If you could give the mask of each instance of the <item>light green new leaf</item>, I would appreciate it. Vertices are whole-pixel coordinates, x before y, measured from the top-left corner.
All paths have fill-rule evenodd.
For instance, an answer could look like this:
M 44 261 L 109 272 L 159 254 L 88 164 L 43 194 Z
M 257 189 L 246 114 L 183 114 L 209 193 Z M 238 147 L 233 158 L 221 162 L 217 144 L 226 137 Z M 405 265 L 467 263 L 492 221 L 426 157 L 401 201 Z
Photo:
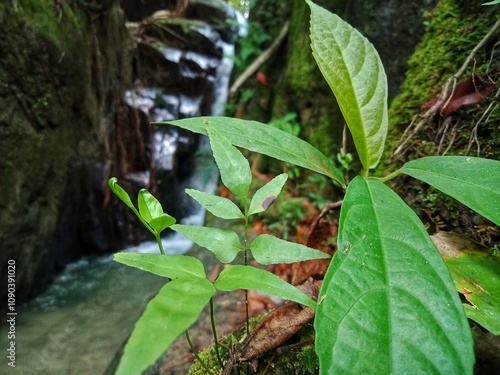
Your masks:
M 356 374 L 371 373 L 376 374 L 427 373 L 444 374 L 472 374 L 474 361 L 473 342 L 470 329 L 459 298 L 444 262 L 416 214 L 390 189 L 378 180 L 366 180 L 358 176 L 350 183 L 342 206 L 339 223 L 338 249 L 334 256 L 324 279 L 315 320 L 316 340 L 316 351 L 320 360 L 320 374 L 329 374 L 345 372 Z
M 322 252 L 303 245 L 286 241 L 267 234 L 262 234 L 253 240 L 249 247 L 255 260 L 263 265 L 286 263 L 290 263 L 315 259 L 326 259 L 330 257 L 328 254 Z
M 342 172 L 337 169 L 331 160 L 310 144 L 299 138 L 269 125 L 253 121 L 224 117 L 198 117 L 167 122 L 169 124 L 201 134 L 207 135 L 207 127 L 204 122 L 209 122 L 210 126 L 214 126 L 222 134 L 234 145 L 240 147 L 275 158 L 282 161 L 293 164 L 312 170 L 330 177 L 343 186 L 345 181 Z
M 138 203 L 139 211 L 144 220 L 149 223 L 153 218 L 159 217 L 163 213 L 163 209 L 161 205 L 157 199 L 150 193 L 145 189 L 140 189 L 138 196 Z
M 147 271 L 157 275 L 174 279 L 181 277 L 192 277 L 205 278 L 206 276 L 203 264 L 196 258 L 184 255 L 168 255 L 140 253 L 132 253 L 122 252 L 114 255 L 114 260 L 120 263 Z
M 140 374 L 157 360 L 180 334 L 187 330 L 196 320 L 215 292 L 213 284 L 205 278 L 181 278 L 168 282 L 148 304 L 143 314 L 138 320 L 128 341 L 116 373 L 118 375 Z
M 430 156 L 411 161 L 404 165 L 401 172 L 423 181 L 454 198 L 498 225 L 500 225 L 500 161 L 474 157 L 462 156 Z
M 333 92 L 352 135 L 361 163 L 365 169 L 374 168 L 378 163 L 382 154 L 388 127 L 387 102 L 387 81 L 383 66 L 378 54 L 373 45 L 355 29 L 336 15 L 311 2 L 307 1 L 311 9 L 311 36 L 313 55 L 323 75 Z
M 214 215 L 223 219 L 239 219 L 244 218 L 244 216 L 240 209 L 230 200 L 226 198 L 214 195 L 204 192 L 192 189 L 185 189 L 186 193 L 194 199 L 208 211 Z
M 469 303 L 463 305 L 466 315 L 471 319 L 479 323 L 489 331 L 495 335 L 500 335 L 500 257 L 493 252 L 462 251 L 457 257 L 444 257 L 445 262 L 448 267 L 457 289 Z
M 205 248 L 213 253 L 218 260 L 223 263 L 228 263 L 232 262 L 238 253 L 243 249 L 239 237 L 234 231 L 223 229 L 199 226 L 183 225 L 177 224 L 170 227 L 175 231 L 183 235 L 200 246 Z
M 109 179 L 108 184 L 110 188 L 117 197 L 125 203 L 128 207 L 133 209 L 134 211 L 136 210 L 128 194 L 118 183 L 117 177 L 113 177 Z
M 209 138 L 214 157 L 220 172 L 221 180 L 227 188 L 242 200 L 246 201 L 252 179 L 252 175 L 248 160 L 243 156 L 241 152 L 214 127 L 210 125 L 206 125 Z
M 172 225 L 176 223 L 176 219 L 169 215 L 165 213 L 162 213 L 161 215 L 152 219 L 149 223 L 150 226 L 159 233 Z
M 250 266 L 236 265 L 224 269 L 219 275 L 214 285 L 218 290 L 227 291 L 233 291 L 238 289 L 255 290 L 269 295 L 299 303 L 310 307 L 316 309 L 316 302 L 300 290 L 285 281 L 271 272 Z
M 280 193 L 288 177 L 287 173 L 284 173 L 277 176 L 270 181 L 259 189 L 252 198 L 249 208 L 248 215 L 250 215 L 261 212 L 267 209 L 275 200 Z

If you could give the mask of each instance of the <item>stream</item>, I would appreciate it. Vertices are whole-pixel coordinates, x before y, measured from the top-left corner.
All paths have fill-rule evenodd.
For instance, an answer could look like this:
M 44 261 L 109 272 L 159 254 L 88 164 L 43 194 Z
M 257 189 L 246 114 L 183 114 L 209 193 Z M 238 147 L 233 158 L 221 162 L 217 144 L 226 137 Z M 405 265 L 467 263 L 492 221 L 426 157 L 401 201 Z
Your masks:
M 31 301 L 17 308 L 15 339 L 16 354 L 15 369 L 6 365 L 2 367 L 1 374 L 82 375 L 103 374 L 115 357 L 130 334 L 136 321 L 142 313 L 147 303 L 157 292 L 165 282 L 164 278 L 123 265 L 113 261 L 113 254 L 103 256 L 87 257 L 67 265 L 45 292 Z M 234 46 L 223 43 L 224 57 L 217 67 L 217 78 L 214 84 L 214 100 L 211 107 L 211 115 L 222 115 L 227 98 L 229 81 L 233 63 L 231 56 L 234 52 Z M 190 187 L 210 192 L 215 190 L 218 180 L 218 173 L 212 173 L 209 179 L 201 175 L 207 163 L 200 157 L 189 180 L 183 182 L 182 187 Z M 169 167 L 175 147 L 169 147 L 174 140 L 166 138 L 163 132 L 160 139 L 156 133 L 153 142 L 156 162 L 165 170 Z M 172 234 L 162 240 L 166 254 L 182 254 L 188 252 L 194 244 L 179 235 Z M 203 225 L 205 214 L 198 206 L 190 209 L 187 217 L 182 219 L 181 223 Z M 148 253 L 158 253 L 157 242 L 149 241 L 122 251 Z M 0 330 L 0 344 L 3 349 L 9 348 L 8 325 L 1 325 Z M 147 107 L 148 112 L 154 113 L 154 121 L 168 121 L 172 119 L 168 113 L 162 117 L 160 112 Z M 199 150 L 209 150 L 208 140 L 203 136 L 199 142 Z M 126 93 L 126 100 L 134 102 L 133 94 Z M 146 88 L 143 92 L 154 91 L 156 88 Z M 137 102 L 138 107 L 145 103 Z

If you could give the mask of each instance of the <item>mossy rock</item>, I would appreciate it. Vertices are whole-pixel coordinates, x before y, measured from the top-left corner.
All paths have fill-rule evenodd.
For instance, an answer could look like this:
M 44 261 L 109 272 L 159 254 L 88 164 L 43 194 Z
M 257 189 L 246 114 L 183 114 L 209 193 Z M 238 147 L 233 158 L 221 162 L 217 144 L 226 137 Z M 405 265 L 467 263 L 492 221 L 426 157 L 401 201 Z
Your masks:
M 407 160 L 432 155 L 465 155 L 485 157 L 500 160 L 500 112 L 498 108 L 498 99 L 491 95 L 474 105 L 461 107 L 456 113 L 446 117 L 437 116 L 420 131 L 413 136 L 404 151 L 390 165 L 386 162 L 400 143 L 401 135 L 413 120 L 417 124 L 425 110 L 421 110 L 421 105 L 438 97 L 446 81 L 458 71 L 471 52 L 485 36 L 498 18 L 498 8 L 483 6 L 474 1 L 458 0 L 441 0 L 435 8 L 427 14 L 427 31 L 408 64 L 408 71 L 400 92 L 391 103 L 389 114 L 390 126 L 385 153 L 376 173 L 382 175 L 401 167 Z M 401 176 L 390 184 L 419 214 L 430 226 L 430 230 L 443 229 L 469 234 L 476 240 L 487 244 L 491 242 L 496 243 L 500 240 L 500 232 L 498 228 L 456 201 L 420 182 L 406 176 Z M 500 39 L 498 30 L 485 45 L 478 50 L 473 60 L 457 83 L 474 72 L 497 83 L 500 76 L 500 61 L 494 52 L 493 47 Z M 496 105 L 497 109 L 484 114 Z M 477 130 L 476 138 L 471 135 Z
M 258 357 L 252 365 L 256 365 L 256 373 L 265 373 L 269 375 L 313 375 L 318 374 L 319 365 L 319 361 L 315 352 L 314 343 L 310 343 L 307 345 L 297 345 L 295 349 L 286 350 L 281 355 L 277 350 L 273 350 Z M 219 340 L 219 355 L 224 364 L 228 361 L 231 351 L 235 350 L 246 335 L 246 326 L 245 326 Z M 212 374 L 220 374 L 223 369 L 220 365 L 215 350 L 215 345 L 213 344 L 199 353 L 199 357 Z M 311 322 L 283 345 L 292 345 L 304 342 L 310 339 L 314 336 L 314 329 Z M 207 369 L 196 360 L 189 371 L 189 375 L 207 375 Z M 262 319 L 265 315 L 250 319 L 249 326 L 250 330 L 254 328 Z M 243 364 L 234 368 L 233 372 L 237 373 L 238 369 L 244 369 L 249 364 Z

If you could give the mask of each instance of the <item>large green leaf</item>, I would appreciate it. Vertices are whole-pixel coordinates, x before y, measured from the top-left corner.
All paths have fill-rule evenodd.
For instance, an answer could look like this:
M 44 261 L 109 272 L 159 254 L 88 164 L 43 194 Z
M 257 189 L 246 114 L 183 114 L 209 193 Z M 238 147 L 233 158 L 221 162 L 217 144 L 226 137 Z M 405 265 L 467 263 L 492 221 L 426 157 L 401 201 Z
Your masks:
M 288 177 L 287 173 L 283 173 L 275 177 L 270 181 L 263 186 L 258 190 L 256 192 L 252 198 L 249 208 L 248 213 L 249 216 L 253 214 L 261 212 L 267 210 L 271 204 L 275 201 L 277 197 L 280 193 Z
M 344 184 L 344 178 L 342 173 L 334 166 L 332 161 L 319 151 L 308 143 L 301 139 L 272 126 L 253 121 L 224 117 L 198 117 L 167 122 L 169 124 L 189 130 L 196 133 L 207 135 L 207 129 L 206 122 L 215 127 L 234 145 L 255 152 L 270 156 L 282 161 L 300 166 L 312 170 L 330 177 L 342 185 Z
M 183 235 L 197 244 L 212 252 L 221 263 L 228 263 L 232 262 L 238 253 L 243 249 L 238 235 L 233 231 L 227 229 L 223 229 L 199 226 L 185 225 L 177 224 L 170 227 L 175 231 Z
M 116 373 L 118 375 L 140 374 L 157 360 L 179 335 L 188 329 L 196 320 L 215 292 L 213 284 L 205 278 L 181 278 L 168 282 L 148 304 L 143 314 L 138 320 L 128 341 Z
M 147 271 L 157 275 L 174 279 L 181 277 L 197 277 L 202 278 L 206 277 L 205 271 L 202 262 L 194 257 L 183 255 L 167 255 L 155 254 L 131 253 L 123 252 L 114 254 L 114 260 L 120 263 Z
M 333 91 L 346 122 L 351 132 L 361 163 L 365 169 L 374 168 L 378 163 L 382 154 L 388 127 L 387 104 L 387 81 L 383 66 L 378 54 L 373 45 L 355 29 L 336 15 L 311 2 L 307 1 L 311 9 L 311 36 L 313 55 L 324 77 Z
M 194 199 L 207 210 L 216 216 L 225 219 L 240 219 L 244 218 L 244 215 L 235 203 L 228 199 L 223 197 L 217 196 L 204 192 L 192 189 L 185 189 L 186 193 Z
M 221 180 L 228 189 L 241 199 L 246 202 L 248 193 L 252 179 L 252 175 L 248 160 L 242 154 L 239 150 L 235 147 L 213 126 L 207 124 L 207 131 L 214 157 L 220 172 Z
M 289 242 L 267 234 L 262 234 L 253 240 L 249 247 L 253 256 L 260 264 L 265 265 L 283 263 L 290 263 L 314 259 L 325 259 L 330 257 L 329 255 L 320 251 L 300 244 Z
M 316 350 L 320 359 L 321 374 L 346 373 L 400 374 L 407 373 L 471 374 L 474 362 L 473 345 L 470 329 L 457 293 L 444 262 L 415 213 L 391 190 L 378 180 L 366 180 L 358 176 L 350 183 L 342 206 L 339 223 L 338 249 L 333 258 L 322 285 L 315 322 L 316 334 Z
M 474 157 L 462 156 L 430 156 L 410 161 L 403 166 L 401 172 L 423 181 L 454 198 L 498 225 L 500 225 L 500 161 Z
M 297 302 L 315 309 L 317 303 L 300 290 L 285 281 L 271 272 L 251 266 L 235 265 L 224 269 L 219 275 L 214 284 L 218 290 L 227 291 L 233 291 L 238 289 L 255 290 L 273 296 L 292 301 Z

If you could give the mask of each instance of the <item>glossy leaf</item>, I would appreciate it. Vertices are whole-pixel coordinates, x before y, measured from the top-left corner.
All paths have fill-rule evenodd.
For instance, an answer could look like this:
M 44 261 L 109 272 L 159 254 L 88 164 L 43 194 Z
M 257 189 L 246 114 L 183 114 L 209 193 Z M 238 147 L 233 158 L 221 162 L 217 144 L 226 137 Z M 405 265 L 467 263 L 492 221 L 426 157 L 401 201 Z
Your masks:
M 214 157 L 220 172 L 221 180 L 228 189 L 241 199 L 246 201 L 252 179 L 252 175 L 248 160 L 242 154 L 239 150 L 235 147 L 213 126 L 207 125 L 207 131 Z
M 387 102 L 387 81 L 383 66 L 378 54 L 373 45 L 355 29 L 336 15 L 331 13 L 310 1 L 307 1 L 311 9 L 311 44 L 314 57 L 324 77 L 328 83 L 334 94 L 351 133 L 361 162 L 365 169 L 374 168 L 378 163 L 382 154 L 388 127 Z
M 279 160 L 306 168 L 328 176 L 343 186 L 345 181 L 342 172 L 337 169 L 331 160 L 310 144 L 299 138 L 269 125 L 253 121 L 224 117 L 198 117 L 167 122 L 169 124 L 201 134 L 207 134 L 206 122 L 215 127 L 234 145 L 255 152 L 270 156 Z
M 489 331 L 495 335 L 500 335 L 500 256 L 494 252 L 463 251 L 456 258 L 450 257 L 444 257 L 445 262 L 455 283 L 457 289 L 469 303 L 463 305 L 466 315 L 471 319 L 479 323 Z
M 157 360 L 180 334 L 187 330 L 196 320 L 215 292 L 213 284 L 205 278 L 181 278 L 168 282 L 148 304 L 143 314 L 138 320 L 128 341 L 116 373 L 118 375 L 140 374 Z
M 196 258 L 184 255 L 168 255 L 125 252 L 114 254 L 114 260 L 120 263 L 140 269 L 160 276 L 175 279 L 181 277 L 192 277 L 205 278 L 206 276 L 203 264 Z
M 165 213 L 162 213 L 161 215 L 152 219 L 149 223 L 150 226 L 159 233 L 165 229 L 175 224 L 176 220 L 176 219 L 169 215 Z
M 274 274 L 262 269 L 249 266 L 235 265 L 224 269 L 219 275 L 214 284 L 218 290 L 227 291 L 233 291 L 238 289 L 255 290 L 272 296 L 300 303 L 315 309 L 317 303 L 304 293 Z
M 290 263 L 315 259 L 325 259 L 330 257 L 329 255 L 318 250 L 313 249 L 303 245 L 286 241 L 270 235 L 262 234 L 253 240 L 249 247 L 255 260 L 263 265 L 286 263 Z
M 250 215 L 264 211 L 273 203 L 280 193 L 288 177 L 287 173 L 283 173 L 275 177 L 259 189 L 252 198 L 249 208 L 248 215 Z
M 183 225 L 177 224 L 170 227 L 175 231 L 183 235 L 197 244 L 212 252 L 219 261 L 223 263 L 231 263 L 242 248 L 240 240 L 237 234 L 231 230 L 199 226 Z
M 163 213 L 163 209 L 161 205 L 157 199 L 150 193 L 145 189 L 140 189 L 138 196 L 138 203 L 139 211 L 144 220 L 149 223 L 153 218 L 159 217 Z
M 416 373 L 471 374 L 474 362 L 473 343 L 471 332 L 460 301 L 445 264 L 416 214 L 391 190 L 378 180 L 366 180 L 358 176 L 350 183 L 342 206 L 339 223 L 338 249 L 333 258 L 322 285 L 315 322 L 316 335 L 316 350 L 320 360 L 320 374 L 330 374 L 339 372 L 383 374 Z
M 500 225 L 500 161 L 475 157 L 459 156 L 430 156 L 408 162 L 403 167 L 401 172 L 423 181 L 454 198 L 498 225 Z
M 118 183 L 117 177 L 113 177 L 108 180 L 108 185 L 115 195 L 121 200 L 130 208 L 134 209 L 135 211 L 135 208 L 128 194 Z
M 230 200 L 226 198 L 214 195 L 204 192 L 192 189 L 185 189 L 186 193 L 194 199 L 208 211 L 214 215 L 223 219 L 239 219 L 244 218 L 243 214 L 236 204 L 235 204 Z

